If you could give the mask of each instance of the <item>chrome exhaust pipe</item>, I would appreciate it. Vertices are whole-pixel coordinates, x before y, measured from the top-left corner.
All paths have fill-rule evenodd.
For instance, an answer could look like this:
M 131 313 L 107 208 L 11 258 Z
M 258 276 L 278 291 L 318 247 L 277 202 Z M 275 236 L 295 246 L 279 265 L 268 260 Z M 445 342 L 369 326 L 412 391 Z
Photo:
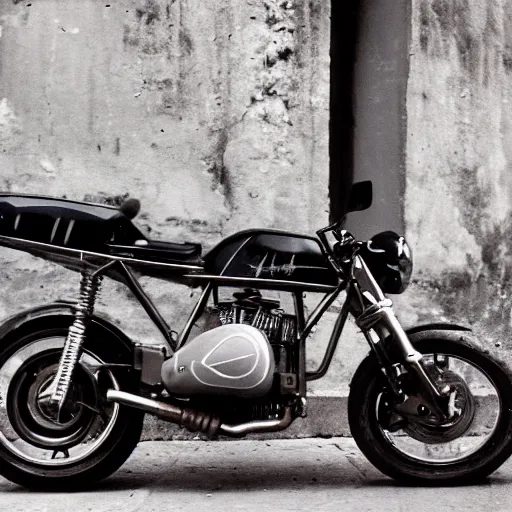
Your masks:
M 251 433 L 259 433 L 280 431 L 286 428 L 291 424 L 292 420 L 291 407 L 285 407 L 285 412 L 282 419 L 254 421 L 246 423 L 232 426 L 230 425 L 221 424 L 219 429 L 221 433 L 231 436 L 242 436 Z
M 199 431 L 205 434 L 210 438 L 214 437 L 218 432 L 220 425 L 220 419 L 216 416 L 191 409 L 178 407 L 170 404 L 145 398 L 126 392 L 109 389 L 106 396 L 108 402 L 115 402 L 143 410 L 165 420 L 186 428 L 193 432 Z
M 211 438 L 218 433 L 233 437 L 243 436 L 250 433 L 259 433 L 279 431 L 288 427 L 293 419 L 290 407 L 286 407 L 284 415 L 282 419 L 253 421 L 237 425 L 220 424 L 220 418 L 214 415 L 192 409 L 184 408 L 121 391 L 110 389 L 106 395 L 107 401 L 115 402 L 143 410 L 160 418 L 186 428 L 193 432 L 199 431 Z
M 125 405 L 144 410 L 144 411 L 172 422 L 180 422 L 183 409 L 174 406 L 166 403 L 153 400 L 129 393 L 126 392 L 109 389 L 106 396 L 108 402 L 116 402 Z

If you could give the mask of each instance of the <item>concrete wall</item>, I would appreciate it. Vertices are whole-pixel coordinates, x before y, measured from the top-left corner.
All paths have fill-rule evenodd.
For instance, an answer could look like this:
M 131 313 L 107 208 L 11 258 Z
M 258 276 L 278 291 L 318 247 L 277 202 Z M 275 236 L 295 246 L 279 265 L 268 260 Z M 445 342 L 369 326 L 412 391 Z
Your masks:
M 120 0 L 111 3 L 92 0 L 3 1 L 0 10 L 0 189 L 115 202 L 128 195 L 142 199 L 139 224 L 157 239 L 201 241 L 207 248 L 237 229 L 262 226 L 311 232 L 328 222 L 329 3 L 324 1 L 228 0 L 207 3 L 196 0 Z M 393 176 L 402 191 L 405 182 L 404 217 L 399 219 L 401 205 L 391 204 L 387 211 L 381 195 L 375 198 L 384 209 L 364 223 L 382 228 L 382 215 L 391 213 L 395 230 L 404 224 L 414 250 L 416 264 L 415 279 L 407 293 L 395 299 L 400 319 L 408 326 L 418 321 L 451 319 L 472 322 L 477 329 L 506 341 L 510 330 L 511 302 L 510 211 L 512 186 L 508 174 L 512 133 L 510 125 L 512 2 L 508 0 L 412 0 L 409 80 L 394 75 L 405 69 L 392 50 L 403 56 L 407 24 L 398 35 L 395 23 L 387 22 L 393 41 L 386 47 L 363 41 L 356 74 L 361 84 L 357 101 L 362 105 L 365 97 L 379 105 L 379 122 L 373 124 L 370 107 L 359 121 L 359 158 L 369 169 L 378 163 L 375 178 L 382 181 L 382 164 L 393 160 L 385 145 L 370 155 L 365 123 L 379 135 L 403 122 L 402 102 L 407 102 L 406 175 Z M 0 319 L 35 304 L 75 295 L 79 276 L 24 254 L 0 250 Z M 106 282 L 100 303 L 135 340 L 158 341 L 159 334 L 123 288 Z M 312 388 L 319 393 L 345 393 L 350 376 L 367 347 L 352 324 L 347 339 L 325 381 Z M 154 280 L 142 281 L 175 329 L 181 328 L 199 290 L 190 291 Z M 337 311 L 334 306 L 314 335 L 308 360 L 312 366 L 316 363 Z M 393 126 L 385 125 L 386 100 L 378 94 L 379 75 L 385 78 L 388 91 L 408 85 L 407 96 L 393 98 Z M 387 32 L 368 29 L 379 21 L 382 5 L 368 1 L 364 15 L 367 37 L 385 38 Z
M 201 241 L 206 249 L 238 229 L 264 226 L 310 233 L 328 223 L 328 137 L 330 8 L 326 2 L 229 0 L 206 3 L 199 0 L 121 0 L 109 3 L 92 0 L 47 0 L 43 2 L 1 2 L 0 13 L 0 190 L 42 194 L 97 201 L 117 202 L 127 195 L 141 199 L 142 209 L 137 221 L 154 239 Z M 0 318 L 36 304 L 76 295 L 78 275 L 15 251 L 1 250 L 0 255 Z M 135 340 L 160 341 L 159 334 L 123 288 L 106 282 L 98 308 L 108 311 Z M 153 280 L 143 280 L 146 287 L 174 329 L 180 330 L 200 290 L 189 290 Z
M 415 249 L 416 282 L 407 295 L 420 320 L 434 315 L 468 321 L 485 334 L 502 342 L 510 350 L 512 267 L 512 226 L 511 222 L 512 190 L 511 166 L 512 162 L 512 53 L 512 3 L 508 0 L 414 0 L 409 80 L 407 102 L 408 126 L 405 218 L 407 234 Z
M 3 2 L 0 10 L 1 40 L 2 189 L 17 191 L 30 191 L 77 198 L 131 194 L 142 199 L 144 219 L 153 227 L 153 236 L 204 238 L 211 244 L 223 234 L 251 225 L 286 226 L 308 230 L 323 224 L 326 218 L 327 183 L 328 62 L 329 10 L 321 3 L 296 2 L 224 0 L 207 5 L 198 0 L 128 0 L 112 2 L 51 0 L 43 2 Z

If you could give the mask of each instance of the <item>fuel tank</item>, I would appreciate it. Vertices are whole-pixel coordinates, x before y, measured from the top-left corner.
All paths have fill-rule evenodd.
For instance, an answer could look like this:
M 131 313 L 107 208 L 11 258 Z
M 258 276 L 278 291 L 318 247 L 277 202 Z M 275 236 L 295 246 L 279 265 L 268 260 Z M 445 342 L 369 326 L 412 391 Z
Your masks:
M 292 283 L 303 283 L 334 286 L 338 285 L 338 277 L 322 250 L 319 241 L 313 237 L 281 231 L 271 230 L 247 230 L 236 233 L 222 241 L 204 256 L 204 269 L 207 274 L 238 278 L 288 281 Z

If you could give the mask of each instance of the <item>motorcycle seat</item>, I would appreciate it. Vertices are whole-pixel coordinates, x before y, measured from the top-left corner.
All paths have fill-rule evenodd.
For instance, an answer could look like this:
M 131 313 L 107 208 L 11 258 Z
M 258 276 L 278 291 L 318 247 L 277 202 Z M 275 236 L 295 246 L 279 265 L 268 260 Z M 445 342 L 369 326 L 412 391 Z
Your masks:
M 142 239 L 137 241 L 132 245 L 126 245 L 108 244 L 110 249 L 111 254 L 142 260 L 166 263 L 204 266 L 201 257 L 202 248 L 200 244 L 192 243 L 177 243 Z
M 204 264 L 201 258 L 202 248 L 200 244 L 194 243 L 178 243 L 152 240 L 144 238 L 141 232 L 132 228 L 130 235 L 126 238 L 122 236 L 120 238 L 125 243 L 109 243 L 108 246 L 111 254 L 118 256 L 140 260 L 163 263 L 203 266 Z M 119 209 L 123 216 L 130 220 L 134 219 L 140 211 L 140 201 L 134 198 L 129 198 L 122 203 Z M 132 236 L 137 232 L 141 238 L 136 239 Z M 128 244 L 125 240 L 129 240 Z

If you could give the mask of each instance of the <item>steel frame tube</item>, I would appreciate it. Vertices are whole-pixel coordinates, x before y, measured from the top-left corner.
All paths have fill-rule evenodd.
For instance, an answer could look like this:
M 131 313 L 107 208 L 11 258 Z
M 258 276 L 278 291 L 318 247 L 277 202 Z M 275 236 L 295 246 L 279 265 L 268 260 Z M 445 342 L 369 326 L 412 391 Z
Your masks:
M 169 326 L 149 297 L 145 292 L 140 284 L 128 267 L 123 262 L 119 262 L 118 265 L 121 275 L 125 279 L 125 283 L 133 294 L 164 337 L 172 354 L 176 349 L 176 344 L 172 337 L 171 331 Z
M 317 380 L 323 377 L 328 371 L 344 327 L 350 311 L 350 296 L 349 298 L 350 289 L 347 292 L 347 297 L 337 318 L 333 329 L 323 358 L 317 370 L 312 372 L 306 372 L 306 380 L 308 381 Z

